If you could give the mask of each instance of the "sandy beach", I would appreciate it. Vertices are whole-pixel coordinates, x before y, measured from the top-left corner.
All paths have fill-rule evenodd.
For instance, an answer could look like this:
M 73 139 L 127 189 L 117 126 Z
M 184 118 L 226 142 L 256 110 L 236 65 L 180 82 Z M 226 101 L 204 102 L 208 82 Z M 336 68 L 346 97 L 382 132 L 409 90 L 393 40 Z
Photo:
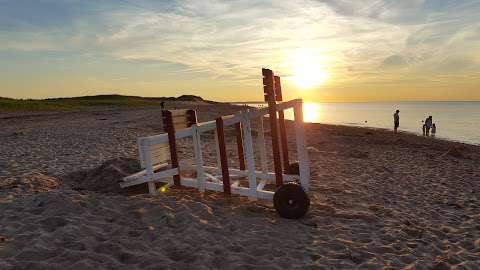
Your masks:
M 220 193 L 201 193 L 190 189 L 171 189 L 157 196 L 127 194 L 115 185 L 117 178 L 137 170 L 137 137 L 161 133 L 160 109 L 156 107 L 120 109 L 106 107 L 87 110 L 55 112 L 0 113 L 0 269 L 480 269 L 480 147 L 401 133 L 396 135 L 386 130 L 316 124 L 307 124 L 307 141 L 311 164 L 311 207 L 306 217 L 299 220 L 288 220 L 279 217 L 270 203 L 249 201 L 240 197 L 226 198 Z M 200 121 L 212 120 L 217 116 L 238 111 L 239 107 L 221 104 L 211 105 L 180 102 L 167 103 L 170 108 L 195 108 Z M 215 162 L 213 136 L 206 136 L 204 147 L 207 162 Z M 180 159 L 188 161 L 192 156 L 190 143 L 180 141 Z M 236 164 L 234 136 L 227 138 L 231 164 Z M 83 180 L 96 174 L 102 175 L 89 182 Z

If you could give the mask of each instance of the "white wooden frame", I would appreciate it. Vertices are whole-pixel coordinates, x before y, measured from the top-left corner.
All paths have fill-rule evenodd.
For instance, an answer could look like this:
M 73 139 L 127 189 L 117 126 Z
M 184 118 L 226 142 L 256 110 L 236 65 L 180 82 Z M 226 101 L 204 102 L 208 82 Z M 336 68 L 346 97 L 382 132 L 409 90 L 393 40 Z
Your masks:
M 252 200 L 260 199 L 272 201 L 274 192 L 264 189 L 267 183 L 275 181 L 275 173 L 267 172 L 267 165 L 263 124 L 263 117 L 268 114 L 268 108 L 246 110 L 224 118 L 224 127 L 242 123 L 243 129 L 243 141 L 245 150 L 246 170 L 229 168 L 230 178 L 247 177 L 249 187 L 240 187 L 238 181 L 231 181 L 231 193 L 247 196 Z M 195 166 L 191 167 L 197 171 L 197 179 L 182 177 L 180 181 L 180 185 L 199 189 L 202 193 L 206 190 L 224 191 L 219 160 L 219 150 L 217 145 L 217 167 L 204 166 L 201 145 L 201 133 L 215 130 L 216 144 L 218 145 L 215 120 L 192 125 L 191 127 L 175 132 L 176 139 L 191 137 L 193 142 Z M 120 184 L 121 188 L 148 182 L 150 194 L 156 194 L 154 182 L 162 182 L 172 186 L 172 176 L 180 174 L 178 168 L 167 169 L 159 172 L 154 172 L 159 168 L 167 166 L 166 164 L 152 164 L 151 156 L 149 151 L 153 145 L 168 143 L 168 134 L 162 134 L 138 139 L 140 157 L 145 165 L 145 170 L 127 177 Z M 293 108 L 294 112 L 296 146 L 299 163 L 299 175 L 282 175 L 285 182 L 298 180 L 307 193 L 309 189 L 309 177 L 310 173 L 308 155 L 306 149 L 305 133 L 302 112 L 302 99 L 296 99 L 290 101 L 278 103 L 276 107 L 277 111 Z M 251 133 L 251 123 L 252 119 L 260 119 L 260 127 L 258 131 L 257 141 L 260 145 L 261 165 L 262 171 L 255 170 L 255 164 L 253 146 L 253 141 Z M 179 168 L 185 168 L 189 165 L 183 164 Z M 256 179 L 260 179 L 258 185 Z

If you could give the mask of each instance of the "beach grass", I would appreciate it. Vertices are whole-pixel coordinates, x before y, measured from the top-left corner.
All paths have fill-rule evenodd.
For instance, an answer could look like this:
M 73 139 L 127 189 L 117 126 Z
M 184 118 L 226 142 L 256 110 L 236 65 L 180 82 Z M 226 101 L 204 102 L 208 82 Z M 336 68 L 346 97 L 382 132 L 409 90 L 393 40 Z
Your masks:
M 160 102 L 163 98 L 146 98 L 130 96 L 114 95 L 99 95 L 97 96 L 88 96 L 68 98 L 60 98 L 36 100 L 34 99 L 22 99 L 0 98 L 0 111 L 51 111 L 72 110 L 98 106 L 130 107 L 160 106 Z

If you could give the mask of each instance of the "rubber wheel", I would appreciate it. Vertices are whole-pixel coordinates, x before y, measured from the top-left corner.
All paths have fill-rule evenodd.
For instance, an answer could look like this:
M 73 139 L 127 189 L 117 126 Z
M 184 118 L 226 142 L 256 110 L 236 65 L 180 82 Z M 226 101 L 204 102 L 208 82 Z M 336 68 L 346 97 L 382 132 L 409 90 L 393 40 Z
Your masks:
M 278 188 L 274 194 L 273 200 L 274 202 L 274 206 L 277 212 L 281 217 L 289 219 L 298 219 L 304 217 L 308 210 L 310 205 L 310 201 L 307 195 L 301 186 L 297 183 L 293 182 L 286 183 Z

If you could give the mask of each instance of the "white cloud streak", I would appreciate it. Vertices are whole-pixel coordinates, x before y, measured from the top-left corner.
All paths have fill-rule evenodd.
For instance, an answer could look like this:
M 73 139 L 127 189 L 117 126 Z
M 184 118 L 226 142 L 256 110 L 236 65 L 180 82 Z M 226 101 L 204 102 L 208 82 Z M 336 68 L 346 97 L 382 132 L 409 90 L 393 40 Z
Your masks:
M 298 50 L 307 49 L 315 51 L 337 83 L 346 83 L 358 80 L 367 81 L 386 77 L 385 63 L 397 60 L 390 68 L 398 68 L 400 73 L 444 74 L 467 69 L 478 73 L 480 34 L 480 23 L 476 17 L 480 10 L 480 5 L 474 1 L 461 1 L 445 10 L 438 6 L 429 7 L 431 1 L 419 0 L 391 1 L 387 0 L 366 1 L 340 0 L 313 1 L 309 0 L 289 1 L 249 1 L 183 0 L 172 3 L 168 8 L 160 7 L 154 2 L 129 0 L 118 6 L 110 5 L 76 14 L 67 32 L 61 26 L 41 31 L 0 31 L 0 51 L 93 51 L 121 59 L 164 61 L 178 64 L 185 67 L 182 72 L 205 72 L 216 78 L 247 81 L 258 77 L 258 67 L 269 66 L 289 76 L 291 59 Z

